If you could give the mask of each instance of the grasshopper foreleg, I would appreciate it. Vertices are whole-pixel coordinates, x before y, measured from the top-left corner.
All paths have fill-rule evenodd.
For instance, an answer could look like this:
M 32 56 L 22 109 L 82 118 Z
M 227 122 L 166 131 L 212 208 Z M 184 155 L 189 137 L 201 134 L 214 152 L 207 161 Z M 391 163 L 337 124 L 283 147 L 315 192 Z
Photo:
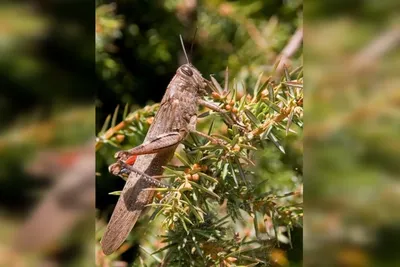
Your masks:
M 246 128 L 245 127 L 242 123 L 239 122 L 237 117 L 233 114 L 231 119 L 228 115 L 227 117 L 226 111 L 225 111 L 218 106 L 214 104 L 199 98 L 197 101 L 199 105 L 201 105 L 210 109 L 221 114 L 224 117 L 228 124 L 232 125 L 235 124 L 242 128 Z

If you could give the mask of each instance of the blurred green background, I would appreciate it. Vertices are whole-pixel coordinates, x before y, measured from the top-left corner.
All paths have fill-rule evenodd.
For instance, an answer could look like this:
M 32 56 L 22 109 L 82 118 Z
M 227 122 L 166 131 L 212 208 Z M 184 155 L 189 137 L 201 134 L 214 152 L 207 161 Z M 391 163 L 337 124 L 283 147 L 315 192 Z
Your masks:
M 304 256 L 306 266 L 400 266 L 398 251 L 400 244 L 399 232 L 400 185 L 399 181 L 400 123 L 399 105 L 400 101 L 400 81 L 398 73 L 400 66 L 400 38 L 399 1 L 366 1 L 306 1 L 304 10 L 305 26 L 305 47 L 304 51 L 306 90 L 305 97 L 305 115 L 307 119 L 304 136 L 305 158 L 304 157 L 305 189 Z
M 94 227 L 93 223 L 94 211 L 94 165 L 94 149 L 87 150 L 88 142 L 94 139 L 95 119 L 94 106 L 95 84 L 95 73 L 94 18 L 92 1 L 69 2 L 61 1 L 3 1 L 0 5 L 0 78 L 1 83 L 0 106 L 0 266 L 78 266 L 94 266 L 93 241 Z M 68 206 L 74 201 L 67 201 L 68 205 L 64 205 L 56 199 L 70 196 L 78 199 L 88 197 L 88 206 L 84 208 L 85 214 Z M 86 197 L 74 188 L 76 184 L 85 184 Z M 78 163 L 85 161 L 92 170 L 91 175 Z

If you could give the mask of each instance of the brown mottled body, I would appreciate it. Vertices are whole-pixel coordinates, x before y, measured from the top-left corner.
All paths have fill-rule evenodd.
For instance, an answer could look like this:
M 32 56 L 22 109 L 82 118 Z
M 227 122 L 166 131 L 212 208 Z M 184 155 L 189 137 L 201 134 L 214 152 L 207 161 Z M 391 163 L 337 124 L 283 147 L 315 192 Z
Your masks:
M 124 241 L 134 226 L 146 205 L 152 202 L 154 191 L 142 190 L 151 187 L 142 174 L 138 173 L 142 172 L 150 176 L 155 176 L 163 174 L 163 168 L 171 159 L 179 143 L 187 136 L 188 132 L 195 130 L 195 126 L 197 118 L 198 100 L 205 90 L 207 83 L 198 70 L 190 64 L 184 64 L 178 68 L 176 74 L 171 81 L 161 102 L 160 107 L 150 128 L 147 134 L 143 144 L 130 150 L 117 153 L 117 157 L 125 161 L 128 155 L 139 155 L 136 160 L 133 166 L 138 172 L 131 172 L 123 189 L 106 230 L 101 242 L 102 247 L 104 254 L 110 254 L 116 250 Z M 116 164 L 110 166 L 111 173 L 119 166 Z

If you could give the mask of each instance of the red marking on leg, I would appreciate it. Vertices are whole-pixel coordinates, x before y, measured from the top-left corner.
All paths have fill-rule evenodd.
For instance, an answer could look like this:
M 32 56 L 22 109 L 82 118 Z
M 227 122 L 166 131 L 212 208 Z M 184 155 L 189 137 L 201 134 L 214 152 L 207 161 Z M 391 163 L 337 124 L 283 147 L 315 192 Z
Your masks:
M 135 162 L 137 158 L 137 155 L 134 155 L 130 157 L 124 162 L 129 165 L 133 165 Z

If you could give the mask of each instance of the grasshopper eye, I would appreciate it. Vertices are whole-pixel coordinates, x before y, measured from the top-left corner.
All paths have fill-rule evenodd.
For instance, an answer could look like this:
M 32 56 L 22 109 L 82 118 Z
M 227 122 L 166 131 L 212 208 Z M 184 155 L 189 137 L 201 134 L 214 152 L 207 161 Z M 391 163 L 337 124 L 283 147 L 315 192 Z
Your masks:
M 192 76 L 193 74 L 192 70 L 188 67 L 187 66 L 183 66 L 181 69 L 184 74 L 188 76 Z

